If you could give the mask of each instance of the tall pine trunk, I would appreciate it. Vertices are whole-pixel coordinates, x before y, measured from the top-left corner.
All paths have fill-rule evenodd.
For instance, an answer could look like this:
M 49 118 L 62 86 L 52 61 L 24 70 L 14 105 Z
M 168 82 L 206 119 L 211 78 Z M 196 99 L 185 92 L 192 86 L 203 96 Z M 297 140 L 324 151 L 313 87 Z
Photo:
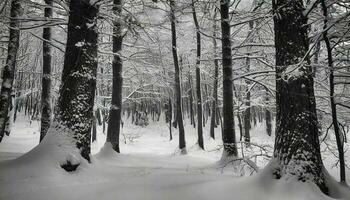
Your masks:
M 42 83 L 41 106 L 41 122 L 40 141 L 43 139 L 47 132 L 50 126 L 51 122 L 51 117 L 52 113 L 51 106 L 52 108 L 51 101 L 51 57 L 52 59 L 51 53 L 51 46 L 49 43 L 51 39 L 51 27 L 44 27 L 43 32 L 43 56 Z M 44 12 L 45 19 L 49 19 L 52 18 L 53 10 L 52 12 L 53 1 L 51 0 L 45 0 L 46 6 Z
M 223 154 L 223 158 L 230 156 L 237 156 L 237 150 L 235 134 L 234 123 L 233 101 L 233 97 L 232 64 L 232 53 L 230 37 L 231 36 L 230 25 L 229 10 L 230 0 L 221 0 L 220 5 L 221 20 L 222 38 L 222 54 L 223 76 L 223 119 L 224 117 L 223 124 L 223 135 L 222 135 L 224 150 Z
M 122 102 L 122 86 L 123 82 L 122 71 L 122 60 L 120 55 L 122 48 L 123 37 L 121 20 L 122 4 L 122 0 L 114 0 L 113 10 L 114 14 L 120 19 L 113 21 L 113 52 L 114 54 L 112 67 L 113 73 L 113 78 L 112 97 L 107 133 L 107 142 L 111 143 L 114 150 L 119 153 L 120 152 L 119 145 L 119 140 L 121 120 Z
M 192 10 L 193 18 L 196 30 L 197 49 L 196 66 L 196 85 L 197 105 L 197 118 L 198 122 L 197 126 L 198 140 L 198 144 L 201 149 L 204 149 L 203 134 L 203 119 L 202 114 L 203 116 L 202 109 L 202 103 L 201 84 L 200 68 L 201 50 L 201 37 L 199 27 L 199 23 L 198 23 L 194 0 L 192 0 Z
M 180 75 L 180 71 L 177 52 L 177 44 L 176 27 L 175 6 L 175 1 L 173 0 L 169 0 L 170 2 L 170 7 L 171 11 L 170 13 L 171 21 L 172 43 L 172 51 L 174 63 L 175 71 L 175 102 L 176 106 L 175 107 L 176 113 L 177 123 L 179 130 L 179 148 L 181 151 L 181 153 L 185 154 L 186 152 L 185 132 L 184 129 L 182 113 L 182 107 L 181 88 Z
M 325 182 L 325 175 L 323 169 L 323 164 L 320 153 L 318 125 L 314 92 L 314 83 L 312 70 L 307 57 L 309 47 L 307 19 L 303 14 L 304 10 L 303 0 L 296 0 L 294 1 L 284 0 L 273 1 L 275 33 L 276 63 L 276 101 L 277 105 L 276 122 L 276 134 L 274 151 L 272 163 L 275 163 L 272 172 L 276 178 L 287 177 L 294 177 L 300 181 L 306 181 L 315 183 L 324 193 L 328 193 L 328 189 Z
M 18 19 L 20 15 L 21 11 L 21 7 L 20 0 L 12 0 L 10 14 L 11 18 L 10 19 L 10 29 L 8 46 L 6 64 L 3 70 L 2 83 L 0 97 L 0 142 L 2 141 L 5 131 L 5 129 L 10 107 L 12 103 L 11 100 L 12 99 L 11 94 L 12 92 L 15 73 L 17 55 L 19 46 L 20 34 L 19 27 L 20 23 Z
M 81 156 L 90 162 L 91 131 L 96 83 L 97 65 L 97 40 L 98 36 L 97 29 L 97 22 L 98 6 L 90 3 L 90 0 L 75 0 L 70 2 L 70 12 L 68 24 L 68 35 L 61 84 L 60 93 L 57 104 L 58 104 L 55 115 L 53 128 L 60 134 L 62 130 L 67 130 L 70 137 L 74 139 L 76 146 L 80 151 Z M 75 170 L 77 166 L 73 166 L 67 159 L 67 163 L 61 165 L 65 170 L 70 171 Z

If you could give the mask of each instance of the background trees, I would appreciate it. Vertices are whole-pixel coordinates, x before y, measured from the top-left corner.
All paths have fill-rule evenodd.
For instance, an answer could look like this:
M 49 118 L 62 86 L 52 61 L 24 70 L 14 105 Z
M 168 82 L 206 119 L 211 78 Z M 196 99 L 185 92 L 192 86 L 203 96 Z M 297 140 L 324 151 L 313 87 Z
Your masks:
M 220 1 L 187 1 L 183 0 L 177 1 L 162 0 L 156 1 L 97 1 L 101 11 L 93 18 L 94 9 L 90 14 L 79 11 L 82 15 L 87 15 L 90 21 L 86 22 L 69 12 L 72 6 L 63 1 L 45 2 L 26 0 L 23 4 L 25 9 L 21 18 L 9 18 L 10 1 L 0 2 L 1 19 L 0 23 L 7 25 L 13 20 L 21 22 L 17 61 L 14 89 L 14 112 L 11 116 L 16 119 L 17 113 L 23 112 L 32 121 L 42 118 L 42 133 L 47 130 L 50 118 L 48 101 L 55 105 L 56 122 L 63 121 L 70 128 L 77 126 L 75 139 L 79 140 L 78 146 L 83 149 L 83 156 L 88 159 L 91 125 L 102 126 L 103 132 L 107 132 L 107 142 L 111 142 L 114 150 L 119 152 L 119 138 L 127 138 L 123 132 L 123 121 L 130 120 L 134 125 L 146 128 L 151 123 L 166 123 L 170 132 L 170 139 L 179 132 L 179 149 L 186 148 L 185 133 L 190 132 L 189 123 L 198 130 L 198 143 L 201 148 L 221 139 L 215 130 L 222 130 L 225 155 L 244 155 L 252 148 L 261 148 L 263 141 L 255 141 L 250 133 L 255 133 L 257 128 L 262 135 L 274 138 L 275 117 L 277 122 L 276 158 L 291 160 L 292 155 L 299 155 L 295 147 L 301 145 L 286 142 L 282 144 L 282 139 L 308 137 L 306 149 L 314 154 L 316 173 L 320 172 L 321 160 L 319 154 L 317 138 L 321 139 L 321 150 L 331 152 L 344 145 L 349 127 L 347 111 L 349 107 L 348 95 L 349 61 L 349 15 L 347 2 L 326 2 L 322 8 L 320 2 L 310 1 L 308 5 L 302 6 L 301 1 L 287 5 L 293 12 L 285 14 L 277 7 L 287 1 L 279 1 L 275 8 L 276 13 L 271 13 L 272 6 L 270 1 Z M 0 55 L 2 67 L 10 44 L 8 27 L 1 25 L 1 38 Z M 293 28 L 284 25 L 291 22 L 286 19 L 289 15 L 296 18 L 297 22 Z M 69 16 L 77 19 L 75 26 L 79 31 L 69 27 Z M 307 18 L 310 29 L 302 28 Z M 210 140 L 206 133 L 210 120 Z M 96 75 L 96 92 L 92 87 Z M 300 13 L 303 8 L 306 18 L 302 18 Z M 287 165 L 279 168 L 286 170 L 291 168 Z M 52 85 L 48 84 L 47 77 L 51 77 Z M 51 76 L 47 69 L 51 62 Z M 328 8 L 328 14 L 323 13 L 324 7 Z M 297 69 L 284 69 L 288 65 Z M 80 110 L 80 100 L 85 102 Z M 300 119 L 300 113 L 308 113 Z M 344 170 L 346 162 L 340 162 Z M 99 33 L 97 38 L 92 28 Z M 47 99 L 51 90 L 51 101 Z M 334 138 L 332 126 L 337 134 Z M 331 115 L 335 109 L 337 116 Z M 278 25 L 274 27 L 273 18 Z M 296 151 L 290 152 L 288 146 Z M 278 69 L 276 82 L 276 65 Z

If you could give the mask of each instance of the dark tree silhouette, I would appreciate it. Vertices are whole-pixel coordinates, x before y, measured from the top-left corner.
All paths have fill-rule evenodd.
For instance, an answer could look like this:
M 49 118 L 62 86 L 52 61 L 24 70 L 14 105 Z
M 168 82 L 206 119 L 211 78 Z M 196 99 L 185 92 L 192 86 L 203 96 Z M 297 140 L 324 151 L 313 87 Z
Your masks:
M 202 104 L 201 84 L 200 66 L 201 52 L 201 38 L 200 29 L 199 25 L 195 8 L 195 4 L 194 0 L 192 0 L 192 10 L 193 18 L 196 30 L 197 50 L 196 49 L 197 54 L 196 63 L 196 85 L 197 105 L 197 116 L 198 124 L 197 128 L 198 136 L 198 144 L 200 148 L 204 149 L 203 134 L 203 123 Z
M 186 153 L 185 131 L 184 129 L 182 111 L 182 103 L 181 90 L 180 75 L 180 71 L 177 52 L 176 26 L 175 7 L 175 1 L 173 0 L 169 0 L 170 2 L 170 7 L 171 11 L 170 11 L 172 39 L 172 51 L 174 63 L 175 71 L 175 104 L 176 120 L 179 130 L 179 148 L 181 151 L 181 153 Z
M 307 52 L 309 48 L 307 18 L 303 13 L 304 9 L 303 0 L 288 1 L 290 0 L 280 0 L 278 1 L 273 1 L 276 55 L 276 101 L 277 105 L 276 122 L 276 135 L 274 153 L 274 159 L 270 162 L 275 162 L 273 173 L 276 178 L 287 176 L 293 176 L 302 181 L 308 181 L 316 183 L 324 193 L 329 193 L 325 181 L 325 175 L 323 171 L 323 165 L 320 152 L 318 124 L 316 112 L 316 105 L 314 93 L 314 81 L 311 67 L 309 64 Z
M 113 78 L 112 97 L 111 106 L 109 116 L 110 116 L 108 124 L 107 135 L 107 142 L 111 143 L 114 150 L 119 153 L 120 152 L 119 145 L 119 140 L 121 120 L 122 100 L 122 87 L 123 83 L 122 70 L 123 65 L 120 53 L 121 53 L 122 47 L 123 38 L 124 36 L 122 32 L 122 25 L 118 19 L 113 22 L 113 52 L 114 54 L 112 67 L 113 73 Z M 114 0 L 113 11 L 116 16 L 120 16 L 122 12 L 122 0 Z
M 51 27 L 44 27 L 43 32 L 43 58 L 42 83 L 41 106 L 41 122 L 40 141 L 43 139 L 47 132 L 50 126 L 51 122 L 51 117 L 52 113 L 51 106 L 52 108 L 51 101 L 51 57 L 52 59 L 51 51 L 52 47 L 49 43 L 51 39 Z M 44 11 L 44 15 L 47 20 L 51 18 L 52 18 L 53 10 L 52 12 L 53 1 L 51 0 L 45 0 L 45 2 L 46 6 Z
M 224 151 L 223 157 L 230 156 L 237 156 L 237 151 L 235 135 L 234 123 L 233 100 L 233 92 L 232 69 L 232 53 L 230 35 L 231 37 L 230 30 L 230 25 L 229 10 L 230 0 L 221 0 L 220 5 L 221 20 L 222 38 L 222 54 L 223 76 L 223 128 L 222 137 L 223 141 Z
M 70 133 L 75 140 L 76 146 L 80 151 L 83 158 L 90 161 L 91 130 L 93 115 L 93 108 L 96 84 L 97 64 L 97 42 L 98 34 L 96 28 L 98 8 L 97 4 L 91 4 L 89 0 L 75 0 L 70 2 L 70 12 L 68 24 L 68 33 L 65 57 L 62 75 L 60 93 L 58 100 L 57 111 L 55 112 L 54 125 L 55 129 L 67 129 L 71 131 Z M 75 169 L 68 160 L 66 164 L 61 166 L 68 171 Z

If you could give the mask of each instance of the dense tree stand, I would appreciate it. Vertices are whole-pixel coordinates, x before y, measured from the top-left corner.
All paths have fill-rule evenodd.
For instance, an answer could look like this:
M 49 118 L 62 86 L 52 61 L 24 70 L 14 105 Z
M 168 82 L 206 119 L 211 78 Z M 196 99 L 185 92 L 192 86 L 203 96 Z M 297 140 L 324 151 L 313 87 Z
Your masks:
M 274 3 L 274 11 L 276 58 L 276 102 L 277 106 L 275 147 L 272 161 L 273 165 L 273 174 L 276 178 L 287 177 L 294 177 L 299 181 L 316 183 L 323 192 L 327 194 L 328 190 L 325 180 L 325 175 L 323 171 L 323 165 L 320 152 L 318 125 L 314 92 L 312 70 L 307 59 L 306 59 L 309 46 L 307 26 L 307 19 L 303 14 L 304 8 L 302 0 L 292 1 L 284 0 L 280 0 Z

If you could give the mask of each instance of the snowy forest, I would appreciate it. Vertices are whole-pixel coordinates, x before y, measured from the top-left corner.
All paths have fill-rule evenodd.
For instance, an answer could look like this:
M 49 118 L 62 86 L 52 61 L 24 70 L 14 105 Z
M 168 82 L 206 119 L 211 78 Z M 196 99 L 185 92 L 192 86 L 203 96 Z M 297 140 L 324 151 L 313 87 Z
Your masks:
M 0 0 L 0 69 L 1 73 L 0 108 L 0 200 L 196 200 L 258 200 L 350 200 L 350 145 L 348 139 L 350 135 L 350 0 Z

